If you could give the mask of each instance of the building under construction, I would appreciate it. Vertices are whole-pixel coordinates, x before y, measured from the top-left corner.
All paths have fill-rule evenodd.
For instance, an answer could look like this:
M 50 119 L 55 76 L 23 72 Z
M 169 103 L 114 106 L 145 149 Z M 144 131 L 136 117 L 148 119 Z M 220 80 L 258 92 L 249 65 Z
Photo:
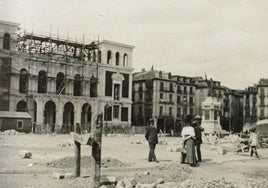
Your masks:
M 80 130 L 89 131 L 95 115 L 99 113 L 104 113 L 104 119 L 105 125 L 108 129 L 112 127 L 126 127 L 130 126 L 131 116 L 131 103 L 132 75 L 132 55 L 134 46 L 105 40 L 100 41 L 82 42 L 73 41 L 67 38 L 61 38 L 58 36 L 46 36 L 33 33 L 21 32 L 19 29 L 19 24 L 4 21 L 0 21 L 0 111 L 26 111 L 31 115 L 34 129 L 37 132 L 68 132 L 73 131 L 75 125 L 79 126 Z

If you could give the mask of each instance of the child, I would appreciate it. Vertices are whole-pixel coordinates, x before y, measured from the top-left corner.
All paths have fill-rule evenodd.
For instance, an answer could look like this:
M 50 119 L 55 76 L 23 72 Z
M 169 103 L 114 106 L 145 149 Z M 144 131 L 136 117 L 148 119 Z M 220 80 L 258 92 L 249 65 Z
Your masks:
M 254 128 L 250 130 L 250 136 L 249 140 L 250 148 L 251 153 L 250 151 L 250 156 L 253 156 L 253 151 L 258 159 L 259 159 L 259 157 L 257 151 L 257 145 L 258 141 L 257 134 L 255 132 L 255 128 Z

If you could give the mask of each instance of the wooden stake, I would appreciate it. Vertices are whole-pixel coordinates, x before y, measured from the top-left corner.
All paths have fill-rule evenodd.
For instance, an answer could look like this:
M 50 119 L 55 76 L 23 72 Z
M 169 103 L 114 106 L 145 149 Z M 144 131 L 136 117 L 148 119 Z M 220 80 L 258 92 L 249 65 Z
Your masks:
M 75 171 L 74 173 L 75 177 L 79 177 L 80 176 L 80 172 L 81 156 L 81 144 L 79 142 L 75 141 Z

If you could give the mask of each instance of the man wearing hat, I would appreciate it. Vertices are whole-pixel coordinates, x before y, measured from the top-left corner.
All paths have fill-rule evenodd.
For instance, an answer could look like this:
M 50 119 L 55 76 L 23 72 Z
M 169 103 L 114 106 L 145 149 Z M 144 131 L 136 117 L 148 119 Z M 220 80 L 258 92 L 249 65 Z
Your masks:
M 148 122 L 148 126 L 149 126 L 146 131 L 145 136 L 145 137 L 149 144 L 149 151 L 148 160 L 149 162 L 156 161 L 154 162 L 159 162 L 156 157 L 155 152 L 155 148 L 157 143 L 158 145 L 158 138 L 156 126 L 154 124 L 154 120 L 152 119 L 151 118 Z
M 198 161 L 200 162 L 202 161 L 201 150 L 201 144 L 203 143 L 202 140 L 202 131 L 204 131 L 204 130 L 200 125 L 199 121 L 196 121 L 196 119 L 193 123 L 194 130 L 195 132 L 195 136 L 196 140 L 195 140 L 197 155 Z

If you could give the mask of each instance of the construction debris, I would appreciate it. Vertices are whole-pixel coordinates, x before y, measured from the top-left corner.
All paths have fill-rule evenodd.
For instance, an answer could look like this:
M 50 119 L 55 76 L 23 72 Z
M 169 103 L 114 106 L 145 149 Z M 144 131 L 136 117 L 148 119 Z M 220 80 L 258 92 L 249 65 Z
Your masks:
M 32 157 L 32 153 L 27 150 L 22 150 L 20 151 L 19 152 L 19 157 L 23 159 L 26 158 L 31 158 Z
M 11 130 L 7 130 L 3 132 L 0 132 L 0 135 L 23 135 L 26 133 L 15 131 L 17 130 L 12 129 Z

